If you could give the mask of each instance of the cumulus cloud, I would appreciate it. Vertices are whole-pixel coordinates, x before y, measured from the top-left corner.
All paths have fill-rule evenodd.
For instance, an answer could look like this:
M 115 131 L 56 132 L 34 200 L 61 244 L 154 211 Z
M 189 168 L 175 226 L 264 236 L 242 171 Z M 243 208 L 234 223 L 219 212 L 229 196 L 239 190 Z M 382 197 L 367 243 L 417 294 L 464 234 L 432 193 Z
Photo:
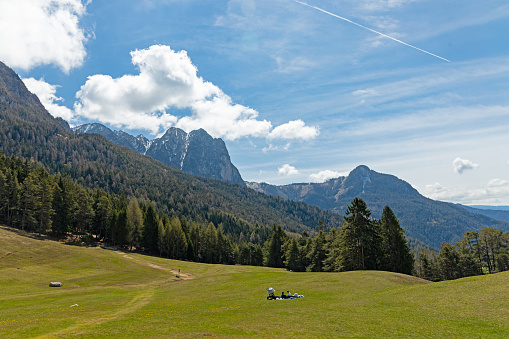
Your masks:
M 461 174 L 466 170 L 472 170 L 478 167 L 479 165 L 472 162 L 473 161 L 462 159 L 458 157 L 453 162 L 454 171 L 459 174 Z
M 69 122 L 73 120 L 74 116 L 73 111 L 66 107 L 62 106 L 57 103 L 59 101 L 63 101 L 63 99 L 56 96 L 57 85 L 52 85 L 48 83 L 42 78 L 38 80 L 31 78 L 27 78 L 22 80 L 28 89 L 28 90 L 33 93 L 37 95 L 39 99 L 48 112 L 55 117 L 60 117 Z
M 11 67 L 23 69 L 27 71 L 37 66 L 51 64 L 58 66 L 67 74 L 71 69 L 81 66 L 86 55 L 85 44 L 87 40 L 86 32 L 80 25 L 80 19 L 86 12 L 86 5 L 79 0 L 0 0 L 0 47 L 0 59 Z
M 288 164 L 281 165 L 278 169 L 279 174 L 283 176 L 290 176 L 299 174 L 299 172 L 295 167 Z
M 340 172 L 328 170 L 324 170 L 314 174 L 311 174 L 309 177 L 311 181 L 318 182 L 324 182 L 330 179 L 337 178 L 341 176 L 344 176 L 345 174 Z
M 306 126 L 302 120 L 298 119 L 281 125 L 276 127 L 272 130 L 268 136 L 269 139 L 284 139 L 289 140 L 294 139 L 307 140 L 314 139 L 319 133 L 319 129 L 315 126 Z
M 147 130 L 156 135 L 160 130 L 175 126 L 187 131 L 203 128 L 212 136 L 234 140 L 244 137 L 265 137 L 271 139 L 293 139 L 308 140 L 318 136 L 318 128 L 306 126 L 300 119 L 273 128 L 272 123 L 266 120 L 260 120 L 256 110 L 233 102 L 220 88 L 198 76 L 197 69 L 185 51 L 174 52 L 169 46 L 155 45 L 147 49 L 131 52 L 132 62 L 139 70 L 139 75 L 125 75 L 119 78 L 113 78 L 107 75 L 91 75 L 77 94 L 78 102 L 74 103 L 76 113 L 82 116 L 118 127 Z M 171 109 L 191 111 L 191 115 L 180 117 L 167 112 Z

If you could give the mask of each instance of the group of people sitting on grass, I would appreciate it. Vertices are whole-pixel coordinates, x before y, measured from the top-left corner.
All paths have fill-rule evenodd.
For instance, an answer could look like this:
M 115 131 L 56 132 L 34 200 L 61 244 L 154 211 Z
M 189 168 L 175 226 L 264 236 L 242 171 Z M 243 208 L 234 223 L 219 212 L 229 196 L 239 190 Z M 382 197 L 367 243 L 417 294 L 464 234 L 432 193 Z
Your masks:
M 303 296 L 296 293 L 292 295 L 290 292 L 291 291 L 286 291 L 286 295 L 284 291 L 281 294 L 281 296 L 277 296 L 275 295 L 275 291 L 273 288 L 269 288 L 268 291 L 269 296 L 266 298 L 270 300 L 281 299 L 294 299 L 303 297 Z

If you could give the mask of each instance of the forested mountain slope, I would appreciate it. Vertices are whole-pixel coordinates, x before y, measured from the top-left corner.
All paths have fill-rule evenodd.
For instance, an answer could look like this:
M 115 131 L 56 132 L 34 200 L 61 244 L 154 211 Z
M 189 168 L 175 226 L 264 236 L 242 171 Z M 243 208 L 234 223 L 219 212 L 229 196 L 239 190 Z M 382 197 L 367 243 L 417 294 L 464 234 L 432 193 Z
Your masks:
M 300 201 L 336 212 L 342 215 L 346 212 L 346 208 L 355 197 L 362 198 L 372 212 L 372 217 L 380 218 L 384 206 L 389 205 L 400 221 L 401 226 L 406 230 L 406 235 L 421 241 L 436 248 L 440 247 L 441 242 L 445 241 L 453 243 L 460 239 L 465 232 L 472 230 L 478 231 L 482 228 L 487 227 L 509 231 L 509 223 L 502 221 L 496 220 L 483 215 L 470 212 L 459 206 L 426 198 L 418 193 L 410 184 L 392 175 L 384 174 L 373 171 L 366 166 L 359 166 L 346 177 L 332 179 L 324 183 L 310 183 L 275 186 L 266 184 L 248 183 L 249 187 L 265 193 L 296 201 Z
M 16 74 L 9 68 L 0 62 L 0 149 L 4 154 L 33 159 L 43 164 L 50 173 L 66 174 L 78 183 L 91 188 L 100 188 L 110 192 L 120 194 L 124 192 L 128 195 L 155 202 L 161 212 L 185 217 L 191 220 L 213 221 L 217 224 L 228 216 L 232 216 L 240 222 L 246 222 L 252 225 L 269 226 L 276 222 L 289 231 L 297 232 L 308 231 L 316 227 L 320 218 L 327 227 L 336 227 L 342 224 L 343 220 L 342 216 L 303 203 L 289 201 L 281 198 L 268 196 L 239 185 L 189 175 L 153 159 L 111 142 L 102 136 L 95 134 L 72 134 L 45 110 L 36 96 L 30 93 Z

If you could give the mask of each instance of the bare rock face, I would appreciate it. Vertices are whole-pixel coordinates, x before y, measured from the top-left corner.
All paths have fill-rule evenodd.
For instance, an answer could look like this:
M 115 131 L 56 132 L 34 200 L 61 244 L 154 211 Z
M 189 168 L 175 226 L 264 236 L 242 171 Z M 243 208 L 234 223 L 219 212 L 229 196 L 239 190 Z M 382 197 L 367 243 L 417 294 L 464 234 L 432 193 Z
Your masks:
M 172 127 L 161 137 L 153 140 L 149 140 L 142 135 L 135 137 L 128 134 L 122 131 L 113 131 L 101 124 L 96 123 L 79 126 L 74 129 L 81 133 L 96 133 L 102 135 L 111 141 L 119 145 L 125 146 L 141 154 L 147 155 L 155 159 L 171 166 L 179 169 L 186 173 L 198 176 L 244 185 L 244 182 L 238 170 L 231 162 L 227 148 L 223 140 L 218 138 L 212 138 L 205 130 L 201 129 L 187 133 L 180 129 Z

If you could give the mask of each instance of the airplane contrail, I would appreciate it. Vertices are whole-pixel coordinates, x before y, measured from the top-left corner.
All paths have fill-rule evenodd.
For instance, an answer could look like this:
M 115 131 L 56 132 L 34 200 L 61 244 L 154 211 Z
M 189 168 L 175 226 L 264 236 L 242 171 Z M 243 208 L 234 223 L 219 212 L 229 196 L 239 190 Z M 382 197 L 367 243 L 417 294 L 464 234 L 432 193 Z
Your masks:
M 377 31 L 352 21 L 348 19 L 332 13 L 322 9 L 297 0 L 293 0 L 296 2 L 303 5 L 317 10 L 335 17 L 348 22 L 355 25 L 385 37 L 393 40 L 402 44 L 410 47 L 430 55 L 448 62 L 452 62 L 449 60 L 444 58 L 417 47 L 409 44 L 390 36 Z

